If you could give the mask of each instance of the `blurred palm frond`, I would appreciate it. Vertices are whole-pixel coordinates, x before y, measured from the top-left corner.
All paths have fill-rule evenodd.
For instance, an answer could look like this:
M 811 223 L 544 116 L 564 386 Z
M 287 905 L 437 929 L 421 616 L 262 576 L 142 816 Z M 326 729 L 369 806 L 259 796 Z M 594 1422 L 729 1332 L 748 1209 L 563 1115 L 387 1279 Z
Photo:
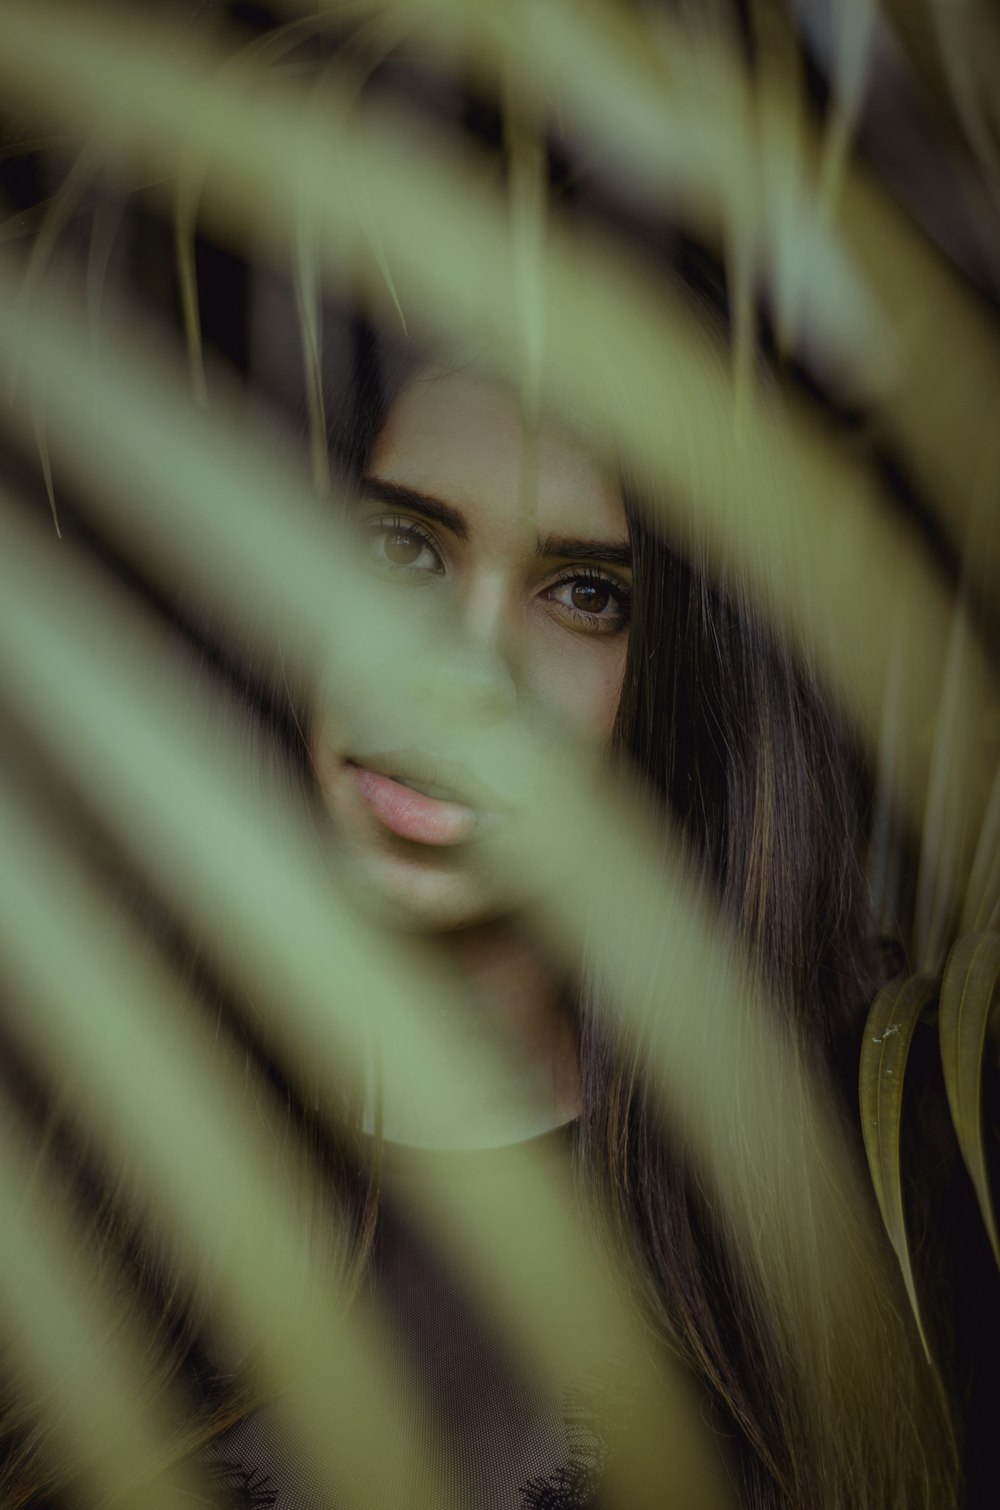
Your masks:
M 288 1129 L 277 1088 L 236 1050 L 115 894 L 116 866 L 162 900 L 208 970 L 253 1003 L 254 1033 L 303 1106 L 355 1109 L 376 1067 L 432 1142 L 446 1108 L 486 1142 L 504 1054 L 465 1024 L 454 981 L 419 947 L 362 918 L 302 799 L 248 751 L 237 702 L 120 579 L 132 573 L 161 602 L 203 601 L 276 685 L 337 686 L 376 728 L 448 733 L 479 787 L 513 816 L 482 848 L 497 875 L 532 877 L 532 926 L 567 972 L 587 960 L 614 1052 L 634 1064 L 680 1143 L 799 1384 L 795 1406 L 819 1453 L 845 1400 L 862 1416 L 885 1394 L 882 1330 L 892 1282 L 869 1217 L 868 1190 L 811 1048 L 779 1027 L 773 990 L 678 835 L 638 794 L 526 711 L 487 726 L 454 681 L 446 620 L 419 627 L 361 569 L 330 464 L 325 315 L 331 300 L 356 301 L 411 338 L 431 330 L 515 383 L 528 435 L 553 410 L 627 465 L 658 522 L 816 678 L 877 774 L 871 862 L 875 905 L 908 959 L 870 1009 L 860 1053 L 860 1121 L 876 1198 L 932 1371 L 936 1358 L 902 1152 L 913 1063 L 936 1006 L 946 1106 L 997 1259 L 992 1073 L 1000 916 L 997 633 L 1000 344 L 988 255 L 950 258 L 865 149 L 880 67 L 930 90 L 946 121 L 941 136 L 971 182 L 964 211 L 983 236 L 999 219 L 997 118 L 983 73 L 1000 40 L 987 7 L 929 7 L 921 23 L 896 4 L 750 4 L 743 29 L 728 8 L 417 0 L 314 7 L 282 0 L 263 35 L 249 38 L 210 6 L 203 36 L 131 7 L 11 0 L 0 9 L 0 63 L 13 151 L 54 150 L 59 186 L 0 222 L 0 382 L 12 477 L 0 502 L 0 689 L 12 781 L 0 801 L 2 840 L 3 1031 L 81 1146 L 89 1149 L 230 1363 L 279 1404 L 298 1455 L 344 1502 L 427 1505 L 455 1464 L 414 1371 L 394 1368 L 388 1318 L 359 1297 L 346 1215 Z M 51 1481 L 85 1481 L 82 1503 L 175 1504 L 216 1491 L 173 1462 L 188 1404 L 164 1374 L 155 1322 L 117 1307 L 114 1264 L 72 1204 L 52 1148 L 29 1149 L 8 1085 L 0 1113 L 0 1304 L 16 1381 L 61 1448 Z M 581 1240 L 576 1194 L 562 1178 L 513 1158 L 509 1186 L 459 1190 L 417 1154 L 413 1205 L 490 1294 L 518 1349 L 553 1386 L 616 1357 L 646 1401 L 630 1475 L 608 1467 L 615 1505 L 735 1503 L 685 1352 L 653 1359 L 635 1253 L 612 1275 Z M 212 354 L 198 263 L 204 239 L 288 278 L 306 412 L 307 458 Z M 731 335 L 634 247 L 578 224 L 548 199 L 552 114 L 562 135 L 594 155 L 624 201 L 652 204 L 721 261 L 727 282 Z M 369 86 L 381 65 L 408 47 L 424 69 L 497 94 L 506 177 L 487 171 L 483 152 Z M 179 343 L 110 286 L 127 195 L 171 223 Z M 58 533 L 65 487 L 107 559 L 53 536 L 18 480 L 35 455 Z M 844 444 L 805 379 L 863 417 L 867 445 Z M 382 1444 L 400 1399 L 413 1408 L 391 1463 Z M 531 445 L 521 461 L 524 512 L 536 493 Z M 918 506 L 902 508 L 886 477 L 905 473 Z M 91 217 L 82 268 L 64 248 Z M 13 1394 L 4 1429 L 35 1430 Z M 316 45 L 322 66 L 295 73 L 296 49 Z M 825 112 L 810 97 L 825 66 Z

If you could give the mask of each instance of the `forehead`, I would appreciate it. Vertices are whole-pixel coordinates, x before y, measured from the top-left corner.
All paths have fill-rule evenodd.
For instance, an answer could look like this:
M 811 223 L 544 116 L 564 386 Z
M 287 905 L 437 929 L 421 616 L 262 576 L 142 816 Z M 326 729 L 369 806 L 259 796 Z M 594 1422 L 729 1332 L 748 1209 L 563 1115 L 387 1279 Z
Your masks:
M 507 391 L 479 375 L 430 369 L 420 372 L 401 392 L 375 445 L 369 469 L 382 478 L 428 492 L 463 509 L 472 523 L 518 517 L 524 433 L 517 404 Z M 628 525 L 618 485 L 580 440 L 564 430 L 546 422 L 538 431 L 537 482 L 538 523 L 546 532 L 626 538 Z

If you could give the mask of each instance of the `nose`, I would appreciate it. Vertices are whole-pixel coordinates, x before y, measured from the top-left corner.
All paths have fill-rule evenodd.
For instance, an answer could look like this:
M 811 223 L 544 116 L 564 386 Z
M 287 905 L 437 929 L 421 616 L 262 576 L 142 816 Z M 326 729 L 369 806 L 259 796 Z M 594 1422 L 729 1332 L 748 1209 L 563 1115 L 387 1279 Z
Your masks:
M 510 714 L 517 706 L 519 650 L 518 638 L 519 606 L 501 573 L 475 575 L 467 585 L 459 604 L 459 643 L 456 648 L 454 674 L 462 693 L 478 711 L 502 717 Z

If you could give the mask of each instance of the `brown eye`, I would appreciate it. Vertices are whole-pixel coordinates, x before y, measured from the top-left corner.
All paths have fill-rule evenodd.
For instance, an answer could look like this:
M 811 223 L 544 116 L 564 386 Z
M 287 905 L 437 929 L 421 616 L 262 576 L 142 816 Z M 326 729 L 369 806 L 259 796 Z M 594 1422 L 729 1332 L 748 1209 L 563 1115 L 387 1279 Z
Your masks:
M 371 557 L 376 568 L 389 573 L 399 573 L 399 581 L 408 580 L 418 581 L 427 577 L 443 574 L 444 566 L 432 537 L 418 525 L 401 518 L 367 520 L 366 527 L 370 542 Z
M 396 565 L 411 565 L 418 559 L 424 547 L 422 541 L 411 533 L 400 531 L 383 536 L 383 548 L 386 559 Z
M 611 588 L 603 582 L 576 581 L 572 586 L 571 601 L 574 607 L 581 611 L 591 613 L 602 613 L 611 600 Z
M 578 572 L 569 574 L 546 590 L 542 596 L 561 606 L 563 614 L 570 622 L 570 626 L 583 631 L 602 634 L 616 633 L 628 628 L 631 607 L 631 593 L 629 587 L 586 568 Z

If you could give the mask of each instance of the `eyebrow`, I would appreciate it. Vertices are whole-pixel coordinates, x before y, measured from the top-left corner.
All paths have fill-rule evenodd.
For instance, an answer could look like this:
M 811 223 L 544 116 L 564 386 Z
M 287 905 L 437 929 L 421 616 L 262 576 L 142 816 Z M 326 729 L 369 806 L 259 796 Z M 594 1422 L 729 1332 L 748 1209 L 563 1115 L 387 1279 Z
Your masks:
M 469 537 L 468 525 L 463 515 L 457 508 L 430 494 L 376 477 L 365 477 L 361 485 L 363 495 L 408 508 L 446 527 L 459 539 L 466 541 Z M 550 534 L 536 542 L 535 555 L 541 558 L 568 558 L 628 566 L 632 566 L 632 550 L 628 541 L 575 538 Z
M 433 496 L 400 484 L 393 483 L 376 477 L 365 477 L 361 484 L 363 495 L 412 509 L 445 526 L 458 538 L 468 540 L 468 529 L 465 519 L 458 509 Z

